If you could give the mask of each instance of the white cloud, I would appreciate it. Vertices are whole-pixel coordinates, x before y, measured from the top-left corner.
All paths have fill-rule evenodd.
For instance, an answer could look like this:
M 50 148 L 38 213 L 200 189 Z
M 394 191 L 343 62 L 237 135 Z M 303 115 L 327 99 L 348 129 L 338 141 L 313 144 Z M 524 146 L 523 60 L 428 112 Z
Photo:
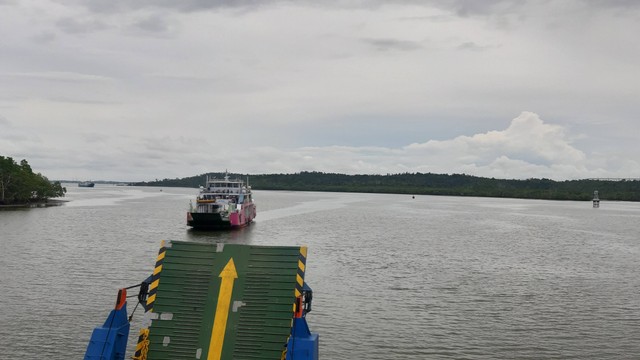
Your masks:
M 543 122 L 536 113 L 524 112 L 502 130 L 494 130 L 470 136 L 460 136 L 452 139 L 411 144 L 400 148 L 336 146 L 314 147 L 252 147 L 240 142 L 233 146 L 217 144 L 216 138 L 196 134 L 192 137 L 172 136 L 155 137 L 151 134 L 142 138 L 121 134 L 117 136 L 85 132 L 69 143 L 57 142 L 53 151 L 53 138 L 37 138 L 25 136 L 31 130 L 24 128 L 14 131 L 11 137 L 0 136 L 0 148 L 26 149 L 33 167 L 53 178 L 68 179 L 85 178 L 130 181 L 182 177 L 227 169 L 234 172 L 259 173 L 292 173 L 304 170 L 356 174 L 381 174 L 406 172 L 463 173 L 480 176 L 502 178 L 549 178 L 558 180 L 597 177 L 633 177 L 640 174 L 639 163 L 625 159 L 615 159 L 618 171 L 604 170 L 614 164 L 592 161 L 585 153 L 573 146 L 563 127 Z M 78 144 L 82 152 L 74 151 Z
M 439 141 L 432 140 L 425 143 L 408 145 L 405 150 L 414 157 L 420 157 L 425 162 L 413 164 L 415 167 L 433 172 L 455 173 L 456 172 L 482 176 L 517 178 L 544 177 L 558 179 L 581 177 L 590 177 L 586 156 L 582 151 L 573 147 L 563 128 L 558 125 L 545 124 L 536 113 L 524 112 L 516 117 L 505 130 L 496 130 L 470 136 L 460 136 L 451 140 Z

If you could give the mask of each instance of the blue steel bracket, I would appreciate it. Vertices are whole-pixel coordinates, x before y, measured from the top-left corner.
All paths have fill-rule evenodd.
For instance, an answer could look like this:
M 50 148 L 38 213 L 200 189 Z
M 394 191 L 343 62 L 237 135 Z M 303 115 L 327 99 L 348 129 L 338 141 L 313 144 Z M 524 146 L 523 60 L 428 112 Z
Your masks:
M 85 354 L 84 360 L 124 360 L 130 327 L 127 316 L 126 303 L 126 289 L 121 289 L 118 294 L 118 300 L 115 308 L 111 311 L 103 325 L 94 329 Z
M 290 337 L 287 345 L 286 360 L 319 360 L 319 334 L 310 332 L 305 317 L 300 318 L 294 318 L 293 321 L 292 333 Z
M 310 332 L 305 315 L 311 311 L 312 291 L 310 287 L 305 282 L 303 286 L 303 300 L 304 308 L 302 312 L 302 316 L 293 318 L 291 335 L 287 344 L 286 360 L 319 360 L 319 334 Z

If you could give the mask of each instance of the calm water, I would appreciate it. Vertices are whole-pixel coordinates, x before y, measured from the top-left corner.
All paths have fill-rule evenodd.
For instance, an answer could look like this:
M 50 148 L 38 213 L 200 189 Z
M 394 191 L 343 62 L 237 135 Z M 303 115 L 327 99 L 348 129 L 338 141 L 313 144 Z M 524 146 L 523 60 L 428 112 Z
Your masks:
M 152 272 L 160 240 L 309 246 L 306 280 L 314 290 L 314 309 L 307 317 L 312 329 L 320 333 L 322 359 L 639 359 L 640 353 L 640 204 L 603 202 L 600 209 L 592 209 L 590 202 L 562 202 L 498 199 L 388 195 L 256 191 L 258 214 L 255 224 L 240 231 L 217 233 L 188 231 L 184 215 L 196 189 L 117 187 L 78 188 L 70 184 L 66 206 L 39 209 L 0 211 L 0 359 L 81 359 L 93 328 L 101 323 L 114 303 L 118 288 L 138 283 Z M 147 320 L 139 308 L 132 323 L 132 337 Z

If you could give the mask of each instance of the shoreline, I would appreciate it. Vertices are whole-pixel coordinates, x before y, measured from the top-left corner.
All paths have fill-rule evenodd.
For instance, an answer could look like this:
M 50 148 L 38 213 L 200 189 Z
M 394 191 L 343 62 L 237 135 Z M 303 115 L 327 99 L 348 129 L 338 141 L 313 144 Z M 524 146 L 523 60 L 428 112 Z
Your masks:
M 32 203 L 12 204 L 0 204 L 0 209 L 26 208 L 36 208 L 45 207 L 60 206 L 70 201 L 71 200 L 51 199 L 47 199 L 49 200 Z

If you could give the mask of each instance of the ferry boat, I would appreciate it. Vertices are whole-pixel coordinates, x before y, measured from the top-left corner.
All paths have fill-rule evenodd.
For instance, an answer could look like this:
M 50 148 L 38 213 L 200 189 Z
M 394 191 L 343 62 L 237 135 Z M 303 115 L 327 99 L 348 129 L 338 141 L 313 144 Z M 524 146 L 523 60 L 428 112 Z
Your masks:
M 208 174 L 205 187 L 201 187 L 195 205 L 191 201 L 189 210 L 187 213 L 187 225 L 195 229 L 226 229 L 243 227 L 251 223 L 256 216 L 256 207 L 253 201 L 251 187 L 246 184 L 240 179 L 230 179 L 228 173 L 225 173 L 224 179 L 220 179 Z
M 90 181 L 83 181 L 78 183 L 78 187 L 94 187 L 95 185 L 96 184 Z

